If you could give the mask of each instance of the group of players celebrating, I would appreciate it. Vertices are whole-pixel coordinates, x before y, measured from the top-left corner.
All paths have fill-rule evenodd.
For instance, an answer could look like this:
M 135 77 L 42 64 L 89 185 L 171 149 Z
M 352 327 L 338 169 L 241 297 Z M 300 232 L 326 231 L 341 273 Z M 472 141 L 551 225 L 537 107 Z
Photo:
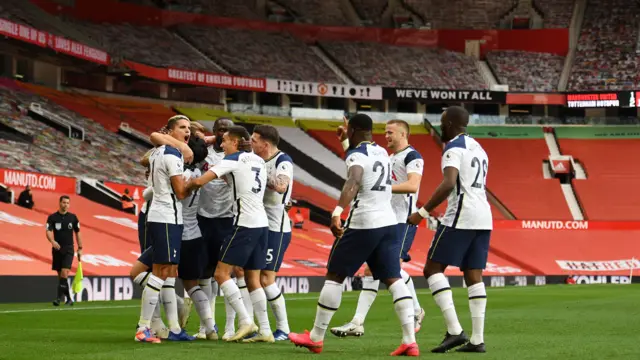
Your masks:
M 139 232 L 142 254 L 130 273 L 135 282 L 143 287 L 141 313 L 134 340 L 159 344 L 160 340 L 189 341 L 197 338 L 218 340 L 218 330 L 214 319 L 215 301 L 219 288 L 224 296 L 227 314 L 223 341 L 268 342 L 288 340 L 315 353 L 322 353 L 324 336 L 333 315 L 340 305 L 344 280 L 354 275 L 366 263 L 363 285 L 353 321 L 330 330 L 336 337 L 364 335 L 364 320 L 376 296 L 380 282 L 385 283 L 393 298 L 393 305 L 402 327 L 402 343 L 391 355 L 419 356 L 415 335 L 420 329 L 425 313 L 419 303 L 411 277 L 401 267 L 401 262 L 411 260 L 408 254 L 419 223 L 447 198 L 448 205 L 431 245 L 424 271 L 434 300 L 441 310 L 447 326 L 446 338 L 431 352 L 445 352 L 457 347 L 461 352 L 486 352 L 483 337 L 486 294 L 481 275 L 487 260 L 492 222 L 485 191 L 488 158 L 481 146 L 465 133 L 469 115 L 465 109 L 453 106 L 443 113 L 441 127 L 444 150 L 442 160 L 443 180 L 424 207 L 417 209 L 416 202 L 424 165 L 422 157 L 408 142 L 410 126 L 402 120 L 389 121 L 384 132 L 391 155 L 372 141 L 373 122 L 367 115 L 357 114 L 345 121 L 337 132 L 346 152 L 347 178 L 331 220 L 331 231 L 336 238 L 329 256 L 325 283 L 320 294 L 313 329 L 300 334 L 290 332 L 284 298 L 274 280 L 291 239 L 291 225 L 287 212 L 293 184 L 293 160 L 278 149 L 279 135 L 276 128 L 268 125 L 257 125 L 252 133 L 226 119 L 218 119 L 214 124 L 214 137 L 206 137 L 202 126 L 181 115 L 170 118 L 164 132 L 151 134 L 155 147 L 142 162 L 149 167 L 148 187 L 144 194 L 146 202 L 140 217 Z M 468 287 L 473 332 L 470 340 L 464 333 L 457 317 L 449 284 L 444 272 L 448 265 L 461 267 Z M 199 333 L 191 337 L 184 329 L 192 303 L 201 320 Z M 175 294 L 175 277 L 182 280 L 190 299 L 183 299 Z M 272 332 L 267 312 L 269 302 L 276 318 L 276 330 Z M 158 305 L 159 298 L 164 306 L 169 328 L 163 324 Z M 345 207 L 350 208 L 346 222 L 341 221 Z M 236 315 L 238 319 L 237 332 L 234 324 Z

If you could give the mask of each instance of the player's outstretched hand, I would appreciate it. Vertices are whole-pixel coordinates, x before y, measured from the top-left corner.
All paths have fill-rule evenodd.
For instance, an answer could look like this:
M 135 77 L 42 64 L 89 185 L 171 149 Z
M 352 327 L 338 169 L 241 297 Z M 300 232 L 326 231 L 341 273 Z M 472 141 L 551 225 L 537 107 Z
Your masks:
M 332 217 L 331 224 L 330 228 L 333 234 L 336 238 L 341 238 L 344 232 L 344 230 L 342 226 L 341 218 L 338 216 Z
M 419 225 L 423 218 L 418 212 L 415 212 L 410 215 L 407 220 L 408 223 L 414 225 Z

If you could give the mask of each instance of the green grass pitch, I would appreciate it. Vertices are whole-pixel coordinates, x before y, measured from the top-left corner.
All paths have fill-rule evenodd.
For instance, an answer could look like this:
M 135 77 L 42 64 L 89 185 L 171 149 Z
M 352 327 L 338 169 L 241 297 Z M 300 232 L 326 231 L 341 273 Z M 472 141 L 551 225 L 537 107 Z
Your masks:
M 79 303 L 72 309 L 57 310 L 48 304 L 0 304 L 0 360 L 39 359 L 51 360 L 64 359 L 190 359 L 279 359 L 316 358 L 331 359 L 384 358 L 399 345 L 401 335 L 399 325 L 387 291 L 382 289 L 366 321 L 364 337 L 339 339 L 328 333 L 323 354 L 315 355 L 288 342 L 272 344 L 230 344 L 222 342 L 197 341 L 192 343 L 139 344 L 134 342 L 135 325 L 139 314 L 139 301 Z M 487 354 L 432 354 L 428 351 L 440 342 L 445 332 L 441 315 L 427 291 L 421 290 L 418 296 L 427 313 L 421 332 L 417 335 L 422 357 L 457 359 L 640 359 L 640 285 L 601 285 L 579 286 L 549 285 L 540 287 L 488 288 L 488 301 L 485 335 Z M 312 327 L 318 294 L 287 295 L 287 306 L 292 330 L 299 332 Z M 341 307 L 332 320 L 331 326 L 336 326 L 350 320 L 355 310 L 358 292 L 344 293 Z M 463 327 L 470 334 L 471 328 L 465 289 L 455 289 L 454 294 L 457 310 Z M 218 297 L 216 315 L 219 325 L 223 328 L 224 314 L 223 301 Z M 193 334 L 199 323 L 194 310 L 187 329 Z

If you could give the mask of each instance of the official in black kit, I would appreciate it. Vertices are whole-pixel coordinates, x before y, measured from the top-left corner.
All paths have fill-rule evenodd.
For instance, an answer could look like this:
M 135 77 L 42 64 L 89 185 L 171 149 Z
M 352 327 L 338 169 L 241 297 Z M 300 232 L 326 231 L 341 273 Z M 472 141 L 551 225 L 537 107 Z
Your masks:
M 59 201 L 59 209 L 48 217 L 46 225 L 46 236 L 52 247 L 52 270 L 57 272 L 59 284 L 58 287 L 57 298 L 53 302 L 53 306 L 59 306 L 61 302 L 64 302 L 66 296 L 66 305 L 70 306 L 74 305 L 70 293 L 68 279 L 69 271 L 72 265 L 74 254 L 73 234 L 75 231 L 78 248 L 77 250 L 79 262 L 81 260 L 82 248 L 82 244 L 79 221 L 75 214 L 68 212 L 70 204 L 70 196 L 62 195 Z

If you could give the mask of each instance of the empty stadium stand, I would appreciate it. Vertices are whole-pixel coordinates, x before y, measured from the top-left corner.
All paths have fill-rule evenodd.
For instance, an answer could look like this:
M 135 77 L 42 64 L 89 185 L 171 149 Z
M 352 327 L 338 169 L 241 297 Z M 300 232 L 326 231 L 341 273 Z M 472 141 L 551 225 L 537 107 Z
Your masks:
M 549 150 L 540 132 L 540 139 L 509 139 L 481 138 L 477 139 L 486 151 L 490 160 L 487 186 L 500 201 L 519 219 L 554 220 L 568 220 L 572 218 L 560 186 L 557 180 L 544 179 L 541 169 L 542 160 L 548 160 Z
M 557 90 L 558 84 L 564 64 L 564 57 L 552 54 L 517 51 L 494 51 L 487 54 L 487 60 L 491 67 L 495 72 L 498 82 L 502 84 L 508 84 L 511 91 L 552 92 Z
M 439 29 L 443 28 L 464 29 L 490 29 L 496 27 L 500 19 L 510 11 L 517 4 L 517 0 L 460 0 L 456 1 L 442 0 L 404 0 L 404 2 L 421 15 L 425 21 L 431 23 L 431 27 Z
M 473 58 L 463 54 L 439 49 L 415 47 L 395 46 L 376 43 L 342 42 L 321 42 L 320 46 L 359 84 L 372 85 L 384 85 L 402 87 L 434 88 L 443 89 L 486 89 L 487 85 L 480 74 Z M 423 64 L 429 64 L 428 68 Z
M 634 161 L 624 154 L 640 154 L 640 139 L 571 139 L 559 138 L 559 146 L 562 154 L 571 156 L 581 163 L 587 174 L 587 180 L 573 180 L 573 185 L 579 201 L 588 220 L 614 221 L 635 220 L 640 220 L 640 214 L 637 210 L 640 206 L 640 194 L 634 190 L 640 182 L 640 172 L 637 167 L 631 164 Z
M 33 145 L 18 145 L 6 142 L 0 151 L 11 162 L 21 164 L 20 169 L 42 171 L 60 175 L 85 174 L 90 168 L 93 177 L 103 180 L 112 180 L 133 183 L 143 181 L 144 170 L 136 163 L 147 149 L 104 128 L 99 124 L 64 108 L 55 102 L 64 97 L 64 93 L 43 87 L 24 83 L 15 83 L 12 87 L 0 86 L 0 120 L 3 124 L 33 137 Z M 29 108 L 32 103 L 40 104 L 43 108 L 84 129 L 85 133 L 85 141 L 69 136 L 28 115 Z M 4 84 L 12 84 L 5 79 Z M 51 102 L 48 97 L 55 97 Z
M 606 6 L 602 6 L 601 2 L 594 0 L 589 0 L 585 11 L 582 29 L 577 47 L 575 60 L 567 88 L 579 91 L 609 89 L 637 89 L 640 83 L 636 50 L 640 23 L 640 5 L 637 1 L 615 0 L 608 1 Z
M 188 25 L 182 25 L 177 28 L 178 32 L 197 48 L 233 74 L 258 77 L 267 77 L 294 80 L 338 83 L 342 82 L 334 72 L 302 41 L 287 33 L 271 32 L 256 30 L 228 28 L 218 28 Z M 238 49 L 242 49 L 242 56 L 238 56 Z

